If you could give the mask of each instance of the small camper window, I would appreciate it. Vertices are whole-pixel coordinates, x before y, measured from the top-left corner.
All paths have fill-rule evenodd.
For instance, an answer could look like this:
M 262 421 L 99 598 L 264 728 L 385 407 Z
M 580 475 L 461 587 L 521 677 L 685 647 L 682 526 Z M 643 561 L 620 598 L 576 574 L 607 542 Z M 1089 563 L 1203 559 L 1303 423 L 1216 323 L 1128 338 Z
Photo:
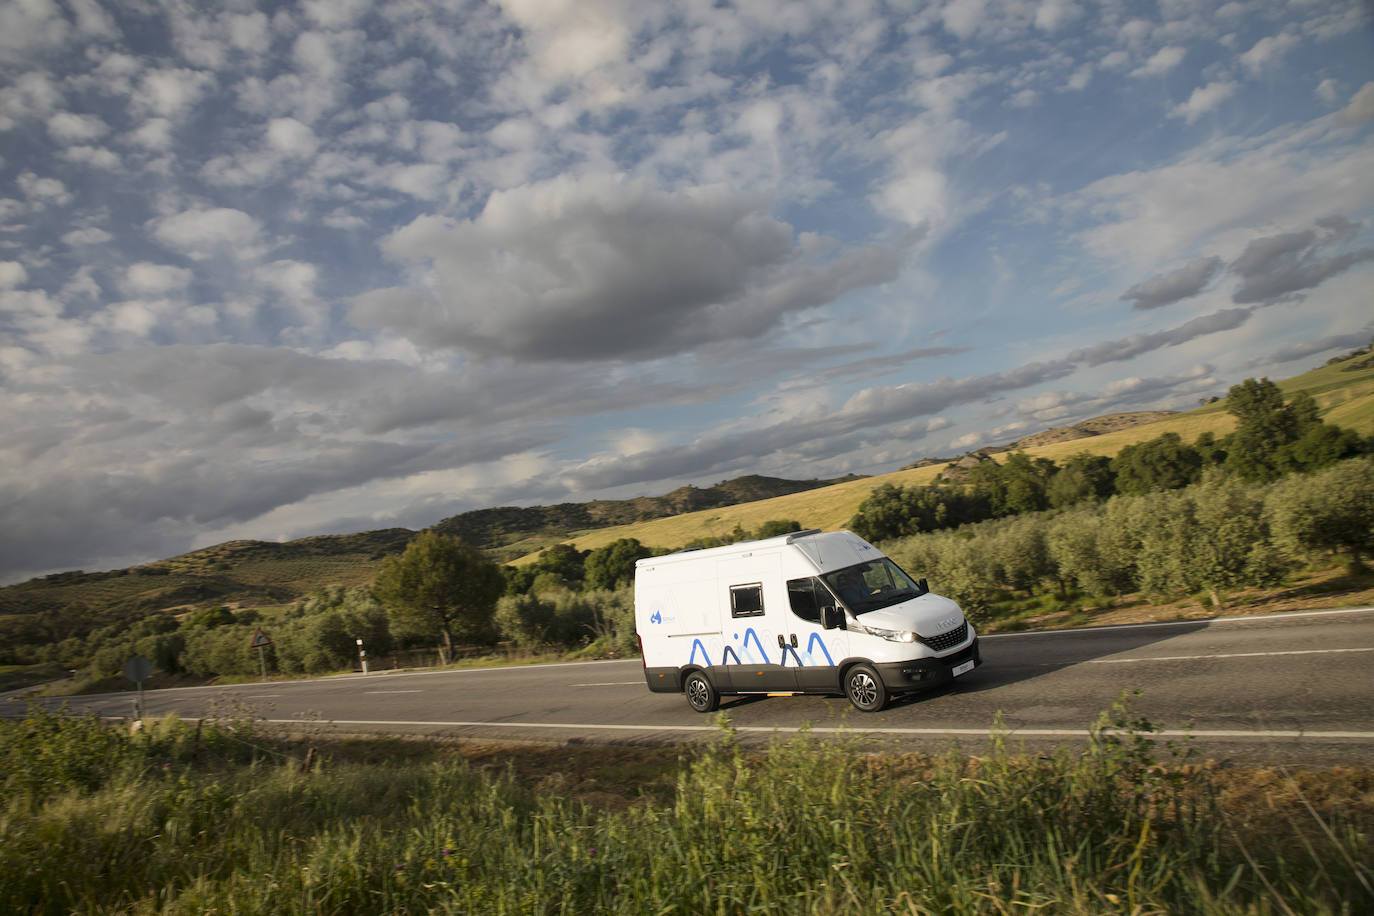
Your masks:
M 730 586 L 732 617 L 763 616 L 762 585 L 757 583 L 748 585 Z

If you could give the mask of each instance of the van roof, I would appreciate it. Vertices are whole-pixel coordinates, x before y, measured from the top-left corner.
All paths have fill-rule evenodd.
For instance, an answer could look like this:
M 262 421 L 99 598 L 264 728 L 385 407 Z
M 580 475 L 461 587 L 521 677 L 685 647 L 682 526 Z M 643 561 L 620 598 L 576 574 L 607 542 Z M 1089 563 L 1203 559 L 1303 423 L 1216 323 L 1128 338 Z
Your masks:
M 790 544 L 797 540 L 821 534 L 821 529 L 809 529 L 765 539 L 738 542 L 711 548 L 689 548 L 664 555 L 641 559 L 636 562 L 636 567 L 643 565 L 657 565 L 678 560 L 728 556 L 739 553 L 776 548 Z

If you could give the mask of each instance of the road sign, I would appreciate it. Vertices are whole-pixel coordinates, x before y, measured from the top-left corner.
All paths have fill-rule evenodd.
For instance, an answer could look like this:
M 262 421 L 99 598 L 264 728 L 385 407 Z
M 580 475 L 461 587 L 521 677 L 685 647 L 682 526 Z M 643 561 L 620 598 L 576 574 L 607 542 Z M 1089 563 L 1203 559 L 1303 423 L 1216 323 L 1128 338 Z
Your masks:
M 271 645 L 271 641 L 262 629 L 257 629 L 250 644 L 250 648 L 262 648 Z
M 126 679 L 136 683 L 141 683 L 151 675 L 152 669 L 152 662 L 142 655 L 135 655 L 129 659 L 124 667 L 123 672 Z

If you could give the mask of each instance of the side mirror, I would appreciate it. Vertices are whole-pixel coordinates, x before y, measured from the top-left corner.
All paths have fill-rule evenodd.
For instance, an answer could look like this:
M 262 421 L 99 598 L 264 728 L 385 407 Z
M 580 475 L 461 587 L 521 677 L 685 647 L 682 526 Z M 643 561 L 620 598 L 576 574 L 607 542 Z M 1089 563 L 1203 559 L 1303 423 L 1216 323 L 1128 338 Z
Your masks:
M 845 621 L 843 609 L 835 606 L 831 605 L 822 607 L 822 621 L 824 629 L 845 629 Z
M 927 580 L 924 578 L 918 578 L 917 583 L 919 590 L 919 594 L 922 595 L 929 593 L 930 591 Z

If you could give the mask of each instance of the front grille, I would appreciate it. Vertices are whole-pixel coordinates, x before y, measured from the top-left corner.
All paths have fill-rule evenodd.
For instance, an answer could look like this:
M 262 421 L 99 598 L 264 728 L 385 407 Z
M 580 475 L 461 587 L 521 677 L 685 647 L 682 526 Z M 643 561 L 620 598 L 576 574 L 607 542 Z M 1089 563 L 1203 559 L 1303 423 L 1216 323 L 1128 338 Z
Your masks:
M 920 640 L 932 649 L 938 652 L 947 650 L 964 642 L 968 637 L 968 624 L 966 620 L 960 626 L 941 634 L 931 637 L 924 637 Z

